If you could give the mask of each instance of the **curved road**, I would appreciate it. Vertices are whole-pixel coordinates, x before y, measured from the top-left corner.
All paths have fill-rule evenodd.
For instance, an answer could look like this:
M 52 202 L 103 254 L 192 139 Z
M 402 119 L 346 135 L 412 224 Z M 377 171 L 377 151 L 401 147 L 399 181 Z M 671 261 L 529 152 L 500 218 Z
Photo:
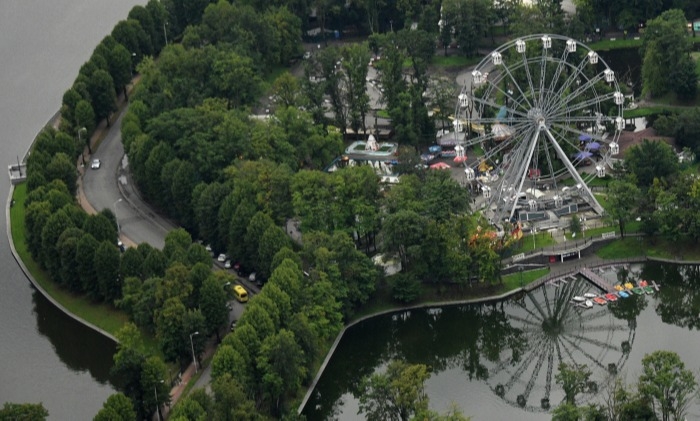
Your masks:
M 98 211 L 108 208 L 114 212 L 119 224 L 124 243 L 128 245 L 138 244 L 145 242 L 159 249 L 163 249 L 165 235 L 177 226 L 155 213 L 139 196 L 131 181 L 129 174 L 128 161 L 124 155 L 120 129 L 123 113 L 118 118 L 106 132 L 106 135 L 97 148 L 93 148 L 93 154 L 87 162 L 83 177 L 83 189 L 85 197 L 93 208 Z M 101 159 L 101 168 L 97 170 L 90 169 L 89 162 L 95 158 Z

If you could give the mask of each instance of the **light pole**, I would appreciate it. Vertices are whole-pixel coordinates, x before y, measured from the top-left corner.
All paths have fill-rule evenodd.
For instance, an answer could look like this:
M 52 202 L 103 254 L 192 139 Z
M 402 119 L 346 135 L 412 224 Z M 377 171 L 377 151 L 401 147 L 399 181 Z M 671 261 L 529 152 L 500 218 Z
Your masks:
M 117 215 L 117 204 L 122 201 L 122 198 L 118 198 L 113 204 L 113 208 L 116 222 L 117 222 L 118 233 L 119 237 L 121 233 L 119 219 Z
M 157 387 L 158 383 L 157 383 L 155 384 L 154 385 L 154 391 L 156 406 L 156 411 L 158 415 L 160 421 L 163 421 L 163 419 L 162 415 L 160 411 L 160 405 L 158 400 Z M 164 383 L 164 380 L 160 380 L 159 382 L 160 384 Z
M 533 244 L 533 252 L 536 248 L 536 227 L 533 226 L 532 228 Z
M 519 273 L 520 277 L 520 286 L 522 289 L 523 283 L 523 272 L 524 268 L 521 264 L 518 268 Z
M 191 346 L 193 361 L 195 368 L 195 373 L 199 372 L 198 371 L 198 368 L 195 354 L 193 344 L 193 339 L 192 339 L 194 335 L 199 335 L 199 333 L 197 330 L 189 335 Z

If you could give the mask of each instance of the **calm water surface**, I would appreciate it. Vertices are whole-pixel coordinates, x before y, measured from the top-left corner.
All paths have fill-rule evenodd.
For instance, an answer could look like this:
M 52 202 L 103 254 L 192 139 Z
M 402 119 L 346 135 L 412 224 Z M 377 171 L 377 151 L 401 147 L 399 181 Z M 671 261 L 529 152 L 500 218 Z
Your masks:
M 0 402 L 42 402 L 54 420 L 90 420 L 115 388 L 109 384 L 108 373 L 115 347 L 113 343 L 70 319 L 55 309 L 39 294 L 35 292 L 13 259 L 7 242 L 5 218 L 0 218 L 0 352 Z M 52 115 L 60 108 L 62 94 L 70 87 L 80 67 L 89 57 L 95 46 L 135 4 L 145 4 L 145 0 L 3 0 L 0 4 L 0 58 L 0 163 L 4 168 L 24 155 L 34 137 Z M 11 185 L 6 174 L 0 177 L 0 199 L 4 206 Z
M 509 419 L 528 420 L 550 420 L 551 416 L 542 406 L 556 407 L 563 399 L 563 392 L 555 380 L 559 362 L 586 364 L 592 371 L 597 388 L 602 391 L 611 371 L 620 373 L 630 383 L 636 381 L 641 369 L 641 360 L 644 355 L 659 349 L 668 349 L 678 353 L 690 370 L 700 373 L 697 351 L 700 347 L 700 270 L 698 266 L 648 264 L 603 273 L 611 282 L 628 275 L 630 279 L 654 279 L 663 286 L 656 295 L 636 296 L 609 306 L 584 309 L 573 306 L 570 301 L 573 296 L 597 290 L 585 281 L 572 279 L 563 287 L 547 286 L 530 293 L 499 303 L 413 310 L 375 318 L 357 325 L 347 331 L 304 411 L 309 420 L 353 420 L 364 419 L 358 412 L 357 388 L 361 377 L 383 370 L 390 360 L 398 358 L 432 367 L 432 375 L 426 385 L 432 408 L 444 412 L 454 403 L 475 420 Z M 700 419 L 700 405 L 691 407 L 690 419 Z M 591 393 L 581 397 L 581 403 L 598 399 L 599 395 Z

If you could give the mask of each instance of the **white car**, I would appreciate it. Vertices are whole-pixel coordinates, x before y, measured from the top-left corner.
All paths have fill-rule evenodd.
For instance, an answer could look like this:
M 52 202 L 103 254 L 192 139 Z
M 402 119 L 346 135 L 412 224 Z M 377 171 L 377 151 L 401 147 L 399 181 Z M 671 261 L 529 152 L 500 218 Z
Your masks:
M 226 260 L 224 264 L 224 266 L 226 269 L 230 269 L 231 267 L 231 262 L 230 260 Z
M 223 263 L 224 262 L 228 259 L 226 255 L 227 254 L 220 254 L 217 259 L 218 261 Z
M 100 168 L 101 164 L 101 161 L 98 159 L 93 159 L 91 163 L 91 169 L 95 170 Z

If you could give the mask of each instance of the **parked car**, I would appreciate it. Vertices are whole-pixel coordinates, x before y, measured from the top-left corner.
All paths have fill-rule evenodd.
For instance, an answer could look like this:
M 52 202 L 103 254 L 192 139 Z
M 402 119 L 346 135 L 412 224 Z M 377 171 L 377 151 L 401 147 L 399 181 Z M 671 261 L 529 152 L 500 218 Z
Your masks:
M 224 264 L 224 266 L 226 269 L 230 269 L 231 267 L 231 262 L 230 260 L 226 260 Z
M 217 260 L 222 263 L 226 261 L 229 258 L 223 253 L 218 256 Z
M 101 164 L 101 161 L 98 159 L 93 159 L 91 163 L 91 169 L 95 170 L 100 168 Z

